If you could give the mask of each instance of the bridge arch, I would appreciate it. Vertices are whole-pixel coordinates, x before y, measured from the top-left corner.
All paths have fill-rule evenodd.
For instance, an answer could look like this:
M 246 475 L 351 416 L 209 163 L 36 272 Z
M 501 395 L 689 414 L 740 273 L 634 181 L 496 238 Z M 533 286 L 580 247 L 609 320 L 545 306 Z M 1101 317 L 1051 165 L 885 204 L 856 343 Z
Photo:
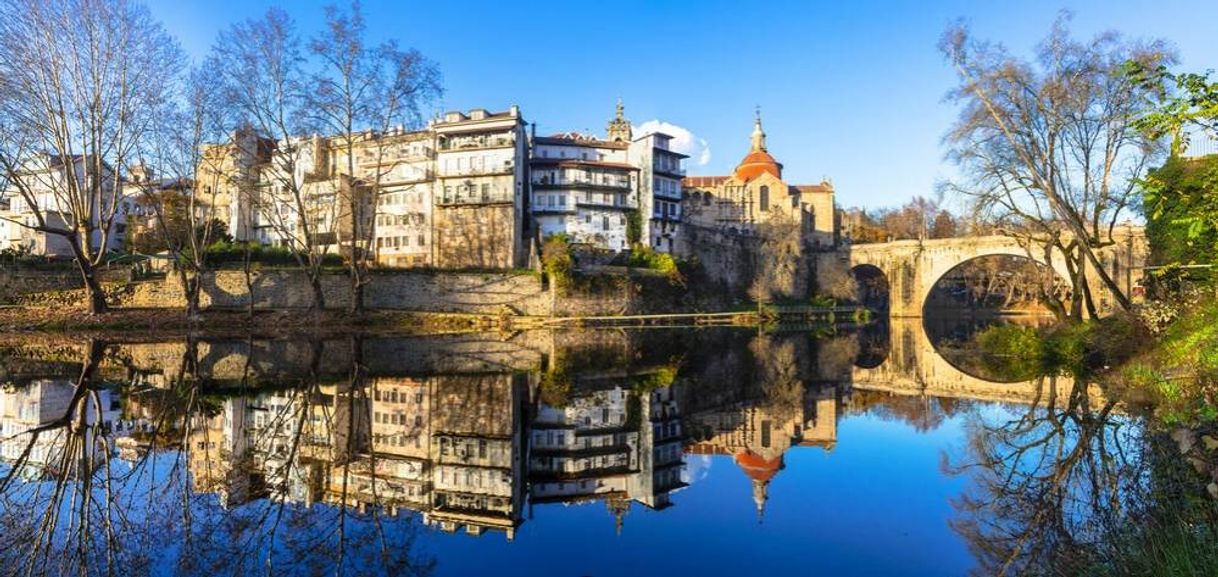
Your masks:
M 936 268 L 927 272 L 920 301 L 924 317 L 927 309 L 932 303 L 935 290 L 939 289 L 941 283 L 955 272 L 970 264 L 987 259 L 996 258 L 1009 258 L 1021 263 L 1029 263 L 1041 270 L 1049 269 L 1055 275 L 1055 279 L 1064 283 L 1068 286 L 1069 273 L 1063 263 L 1058 267 L 1031 257 L 1026 253 L 1017 253 L 1013 251 L 999 251 L 967 257 L 943 270 Z
M 1004 242 L 979 242 L 971 246 L 953 246 L 929 247 L 921 257 L 923 261 L 919 299 L 916 304 L 919 315 L 938 282 L 955 269 L 967 263 L 984 257 L 1001 256 L 1020 258 L 1050 268 L 1062 279 L 1069 279 L 1070 275 L 1063 259 L 1055 252 L 1051 263 L 1042 258 L 1035 257 L 1012 239 L 1003 238 Z
M 858 291 L 857 298 L 858 302 L 867 308 L 878 311 L 889 311 L 891 299 L 891 287 L 888 275 L 878 266 L 864 262 L 851 268 L 851 274 Z

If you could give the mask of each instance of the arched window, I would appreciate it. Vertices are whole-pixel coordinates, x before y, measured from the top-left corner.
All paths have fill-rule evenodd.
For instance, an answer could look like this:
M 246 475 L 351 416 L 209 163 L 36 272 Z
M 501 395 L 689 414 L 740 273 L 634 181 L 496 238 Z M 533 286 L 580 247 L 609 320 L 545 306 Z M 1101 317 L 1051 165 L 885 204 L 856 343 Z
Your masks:
M 765 185 L 760 187 L 759 194 L 759 206 L 761 211 L 768 211 L 770 198 L 769 197 L 769 187 Z

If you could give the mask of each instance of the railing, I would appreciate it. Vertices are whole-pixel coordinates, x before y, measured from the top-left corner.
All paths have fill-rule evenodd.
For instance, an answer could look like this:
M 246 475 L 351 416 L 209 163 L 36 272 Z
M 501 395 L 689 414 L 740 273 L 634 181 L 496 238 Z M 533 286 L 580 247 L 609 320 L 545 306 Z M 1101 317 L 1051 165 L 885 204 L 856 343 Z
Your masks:
M 442 193 L 436 197 L 437 204 L 444 205 L 511 203 L 515 200 L 511 191 L 499 190 L 501 191 L 491 191 L 485 194 L 481 192 L 464 192 Z
M 514 164 L 510 162 L 498 167 L 485 167 L 476 168 L 470 167 L 458 169 L 442 169 L 439 174 L 442 177 L 481 176 L 482 175 L 501 175 L 514 173 Z
M 551 180 L 539 180 L 532 183 L 535 188 L 579 188 L 598 189 L 620 191 L 628 191 L 631 189 L 629 182 L 621 183 L 596 182 L 591 180 L 575 179 L 555 179 Z
M 498 137 L 450 137 L 440 142 L 439 151 L 469 150 L 473 149 L 509 147 L 515 145 L 515 138 L 504 136 Z

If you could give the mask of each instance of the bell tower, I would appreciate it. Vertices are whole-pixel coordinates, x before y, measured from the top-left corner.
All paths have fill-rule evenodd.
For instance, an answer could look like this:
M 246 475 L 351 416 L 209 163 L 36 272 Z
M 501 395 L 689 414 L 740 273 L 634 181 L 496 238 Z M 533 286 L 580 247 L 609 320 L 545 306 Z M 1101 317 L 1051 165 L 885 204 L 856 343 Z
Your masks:
M 762 128 L 761 116 L 760 111 L 760 107 L 758 106 L 755 111 L 755 121 L 753 131 L 751 135 L 751 152 L 766 151 L 766 142 L 765 144 L 766 135 Z
M 622 142 L 629 143 L 632 139 L 632 129 L 630 123 L 624 116 L 624 106 L 621 98 L 619 97 L 616 107 L 616 113 L 615 118 L 608 123 L 607 130 L 607 139 L 612 142 Z

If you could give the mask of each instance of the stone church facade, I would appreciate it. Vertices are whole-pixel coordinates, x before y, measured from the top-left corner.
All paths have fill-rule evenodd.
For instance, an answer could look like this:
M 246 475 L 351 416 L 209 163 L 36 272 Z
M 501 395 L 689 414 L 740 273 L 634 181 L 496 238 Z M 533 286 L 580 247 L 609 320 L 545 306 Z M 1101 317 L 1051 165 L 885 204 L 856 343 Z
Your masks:
M 686 224 L 729 234 L 751 235 L 756 233 L 759 225 L 783 220 L 799 226 L 803 246 L 810 248 L 829 248 L 835 243 L 834 187 L 828 181 L 812 184 L 789 184 L 783 177 L 783 166 L 767 150 L 765 134 L 759 113 L 755 120 L 750 149 L 730 176 L 689 176 L 683 180 L 684 196 L 682 210 Z

